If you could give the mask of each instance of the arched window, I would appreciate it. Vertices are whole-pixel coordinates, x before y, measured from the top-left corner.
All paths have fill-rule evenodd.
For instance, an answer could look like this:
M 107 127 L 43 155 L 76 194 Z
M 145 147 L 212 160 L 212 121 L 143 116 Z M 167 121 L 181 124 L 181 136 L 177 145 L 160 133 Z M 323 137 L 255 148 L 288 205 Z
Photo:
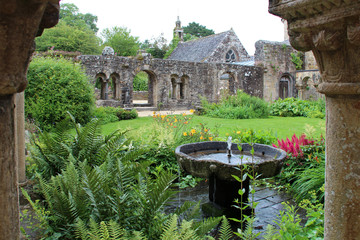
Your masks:
M 225 59 L 226 62 L 235 62 L 236 60 L 236 56 L 235 51 L 234 51 L 230 49 L 226 54 Z

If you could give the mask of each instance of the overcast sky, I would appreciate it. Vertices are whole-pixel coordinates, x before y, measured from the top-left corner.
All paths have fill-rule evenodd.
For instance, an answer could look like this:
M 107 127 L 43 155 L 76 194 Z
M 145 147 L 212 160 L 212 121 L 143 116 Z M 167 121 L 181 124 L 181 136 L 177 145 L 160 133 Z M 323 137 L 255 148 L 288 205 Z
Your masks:
M 99 1 L 93 0 L 61 0 L 61 3 L 74 3 L 79 9 L 80 13 L 89 13 L 98 16 L 98 21 L 99 33 L 102 29 L 115 26 L 126 27 L 131 30 L 131 35 L 139 37 L 141 41 L 159 36 L 162 32 L 168 41 L 171 41 L 175 22 L 179 16 L 183 27 L 192 22 L 196 22 L 218 33 L 233 29 L 250 55 L 254 54 L 256 41 L 260 40 L 283 41 L 283 25 L 279 17 L 274 16 L 268 13 L 268 0 L 224 0 L 220 1 L 210 0 L 180 0 L 176 1 L 172 0 L 103 0 Z

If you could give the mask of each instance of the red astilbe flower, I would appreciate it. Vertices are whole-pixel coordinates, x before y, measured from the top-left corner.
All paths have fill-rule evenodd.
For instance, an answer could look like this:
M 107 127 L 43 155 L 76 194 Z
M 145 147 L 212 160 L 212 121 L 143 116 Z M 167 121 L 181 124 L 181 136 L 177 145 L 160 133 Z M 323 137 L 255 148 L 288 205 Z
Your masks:
M 284 142 L 283 138 L 282 140 L 278 140 L 278 145 L 277 147 L 274 143 L 273 146 L 274 147 L 279 148 L 289 153 L 294 157 L 299 157 L 297 156 L 303 157 L 303 153 L 300 147 L 301 146 L 310 145 L 314 144 L 314 140 L 306 139 L 306 135 L 304 134 L 301 135 L 299 139 L 296 135 L 295 133 L 290 140 L 288 137 Z

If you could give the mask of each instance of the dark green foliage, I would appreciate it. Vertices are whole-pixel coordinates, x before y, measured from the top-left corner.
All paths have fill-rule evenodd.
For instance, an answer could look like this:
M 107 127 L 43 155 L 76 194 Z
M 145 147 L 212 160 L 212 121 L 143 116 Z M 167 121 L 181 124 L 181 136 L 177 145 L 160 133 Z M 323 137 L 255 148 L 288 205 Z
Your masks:
M 284 163 L 283 168 L 281 172 L 277 177 L 282 185 L 288 185 L 291 192 L 295 195 L 295 199 L 299 202 L 305 198 L 309 198 L 309 192 L 315 190 L 316 195 L 319 201 L 322 202 L 324 201 L 324 194 L 320 190 L 324 184 L 325 180 L 325 146 L 324 139 L 319 139 L 321 140 L 315 141 L 314 145 L 301 146 L 302 153 L 295 157 L 290 154 Z
M 133 84 L 133 90 L 136 91 L 148 91 L 148 74 L 145 72 L 141 71 L 134 77 Z
M 169 46 L 169 49 L 166 53 L 164 57 L 164 59 L 167 59 L 175 49 L 177 46 L 180 40 L 179 37 L 175 36 L 171 42 Z
M 207 29 L 206 27 L 199 24 L 195 22 L 192 22 L 188 24 L 188 26 L 183 27 L 184 33 L 187 34 L 197 37 L 204 37 L 215 34 L 215 32 L 211 29 Z
M 123 109 L 119 108 L 116 114 L 118 118 L 119 122 L 121 120 L 125 120 L 134 119 L 138 117 L 138 113 L 137 113 L 136 109 L 127 110 Z
M 260 118 L 264 118 L 268 117 L 269 113 L 269 108 L 267 103 L 263 100 L 259 98 L 251 96 L 239 90 L 236 95 L 230 95 L 222 98 L 218 104 L 214 103 L 210 104 L 206 99 L 202 99 L 202 106 L 206 115 L 212 117 L 224 118 L 233 119 L 241 119 Z
M 83 54 L 97 54 L 101 53 L 100 40 L 92 30 L 88 27 L 86 25 L 82 27 L 68 25 L 65 21 L 61 21 L 53 28 L 45 30 L 41 37 L 36 38 L 36 50 L 39 51 L 58 50 L 70 52 L 80 52 Z
M 99 107 L 95 109 L 94 113 L 94 117 L 100 120 L 101 120 L 101 124 L 105 124 L 122 120 L 126 120 L 133 119 L 137 118 L 138 116 L 136 109 L 126 110 L 122 108 L 118 107 L 117 108 L 113 107 Z
M 142 42 L 141 49 L 145 50 L 149 53 L 155 58 L 163 59 L 166 53 L 169 49 L 169 45 L 167 44 L 167 40 L 165 39 L 163 33 L 156 38 L 152 38 L 151 41 L 151 43 L 149 40 L 145 40 L 143 44 Z
M 88 77 L 80 67 L 80 65 L 72 63 L 71 61 L 63 59 L 41 58 L 42 57 L 33 59 L 29 66 L 27 77 L 29 82 L 28 86 L 25 91 L 25 112 L 27 117 L 36 121 L 40 128 L 47 130 L 51 129 L 56 124 L 66 118 L 68 111 L 72 114 L 80 124 L 85 124 L 90 120 L 95 106 L 94 91 L 88 81 Z
M 292 59 L 291 60 L 295 65 L 297 70 L 301 70 L 303 69 L 303 65 L 304 53 L 302 52 L 298 52 L 296 53 L 292 53 L 290 54 Z
M 95 33 L 99 30 L 98 29 L 96 25 L 98 18 L 98 17 L 89 13 L 84 14 L 80 13 L 78 8 L 75 4 L 67 3 L 63 3 L 65 4 L 61 4 L 59 18 L 71 26 L 76 26 L 82 28 L 85 26 L 89 28 Z
M 113 48 L 117 56 L 135 56 L 140 47 L 140 43 L 138 39 L 139 38 L 130 35 L 131 31 L 124 27 L 114 27 L 110 29 L 108 28 L 104 29 L 101 34 L 103 36 L 104 40 L 104 46 L 109 46 Z
M 102 136 L 100 133 L 100 127 L 99 120 L 94 119 L 84 127 L 82 127 L 74 122 L 72 124 L 76 131 L 75 137 L 66 131 L 64 127 L 60 126 L 52 133 L 40 132 L 38 140 L 33 140 L 32 145 L 30 149 L 31 153 L 31 161 L 37 166 L 32 170 L 41 175 L 43 179 L 49 179 L 53 176 L 55 176 L 63 171 L 70 162 L 76 165 L 80 162 L 85 162 L 90 165 L 96 166 L 101 164 L 108 158 L 122 155 L 126 150 L 127 141 L 124 136 L 124 132 L 119 130 L 107 136 Z
M 316 101 L 302 100 L 295 98 L 287 98 L 285 99 L 279 99 L 274 102 L 270 107 L 270 114 L 274 116 L 289 117 L 302 116 L 312 118 L 325 118 L 325 103 L 324 99 L 320 99 Z

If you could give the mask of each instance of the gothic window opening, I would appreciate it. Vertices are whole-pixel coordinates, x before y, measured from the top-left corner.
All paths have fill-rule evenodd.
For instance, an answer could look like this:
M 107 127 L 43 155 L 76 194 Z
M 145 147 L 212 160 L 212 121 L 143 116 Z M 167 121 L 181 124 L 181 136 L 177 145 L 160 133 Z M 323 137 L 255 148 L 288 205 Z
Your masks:
M 171 98 L 174 99 L 176 98 L 176 80 L 175 78 L 171 78 L 171 90 L 172 88 L 171 94 Z
M 226 54 L 225 59 L 226 62 L 235 62 L 236 60 L 236 55 L 234 51 L 230 49 Z

